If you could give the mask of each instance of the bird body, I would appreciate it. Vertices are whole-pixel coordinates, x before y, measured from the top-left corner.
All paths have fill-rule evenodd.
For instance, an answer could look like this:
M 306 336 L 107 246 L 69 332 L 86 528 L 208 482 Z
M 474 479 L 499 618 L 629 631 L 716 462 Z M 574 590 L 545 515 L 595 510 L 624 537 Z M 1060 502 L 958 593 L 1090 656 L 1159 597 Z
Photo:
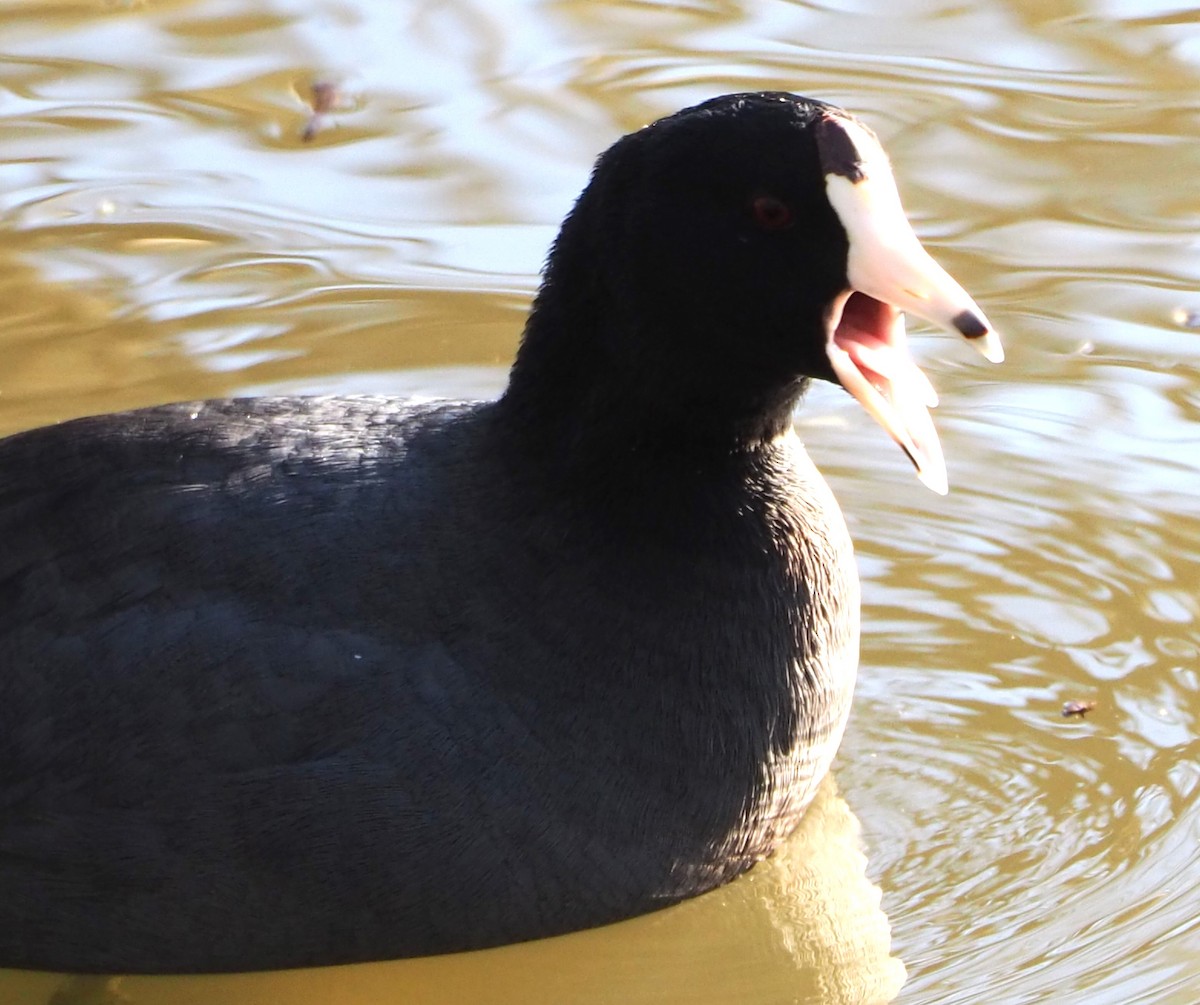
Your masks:
M 119 970 L 142 958 L 156 971 L 317 964 L 332 944 L 344 960 L 423 954 L 553 934 L 585 903 L 593 923 L 642 912 L 721 883 L 765 856 L 790 829 L 832 758 L 848 709 L 855 664 L 856 594 L 847 533 L 797 536 L 808 522 L 827 528 L 837 512 L 794 436 L 718 464 L 747 470 L 726 483 L 743 498 L 714 501 L 682 484 L 718 473 L 645 468 L 637 495 L 618 485 L 604 508 L 559 492 L 497 427 L 496 406 L 399 406 L 389 399 L 329 398 L 184 404 L 80 421 L 6 442 L 2 514 L 19 497 L 41 514 L 40 530 L 4 547 L 3 656 L 21 684 L 0 712 L 18 790 L 8 791 L 0 857 L 0 944 L 23 965 Z M 52 462 L 78 472 L 74 484 L 21 476 Z M 813 624 L 796 623 L 814 588 L 830 601 Z M 776 609 L 767 633 L 755 615 L 762 604 Z M 645 506 L 652 492 L 674 496 L 666 509 Z M 86 945 L 100 930 L 113 939 L 99 951 Z M 513 904 L 514 884 L 538 894 Z M 157 902 L 183 905 L 164 918 Z
M 779 94 L 719 98 L 622 139 L 605 156 L 555 244 L 506 393 L 498 402 L 414 404 L 384 397 L 239 399 L 171 405 L 72 421 L 0 440 L 0 964 L 61 970 L 166 972 L 265 969 L 449 952 L 544 936 L 633 916 L 715 888 L 769 854 L 794 826 L 831 762 L 847 718 L 858 656 L 858 589 L 849 537 L 837 506 L 790 425 L 805 384 L 900 350 L 891 314 L 864 351 L 838 317 L 870 327 L 846 270 L 858 225 L 844 226 L 821 186 L 825 105 Z M 901 401 L 890 430 L 919 465 L 932 456 L 926 432 L 903 441 L 912 402 Z M 889 417 L 888 379 L 863 365 Z M 954 284 L 945 309 L 978 312 Z M 853 362 L 830 361 L 835 334 Z

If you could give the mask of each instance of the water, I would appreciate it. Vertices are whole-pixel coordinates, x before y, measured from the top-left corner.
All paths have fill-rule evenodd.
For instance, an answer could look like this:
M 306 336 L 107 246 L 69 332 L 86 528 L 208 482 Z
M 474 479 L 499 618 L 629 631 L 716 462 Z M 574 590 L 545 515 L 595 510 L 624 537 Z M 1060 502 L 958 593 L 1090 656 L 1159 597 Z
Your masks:
M 721 3 L 209 0 L 0 0 L 0 433 L 82 414 L 182 398 L 285 390 L 487 395 L 500 389 L 544 251 L 600 148 L 645 120 L 724 90 L 782 87 L 837 101 L 863 115 L 886 141 L 918 232 L 1004 331 L 1010 361 L 991 369 L 949 337 L 918 338 L 918 352 L 943 397 L 938 416 L 953 492 L 943 500 L 920 488 L 899 452 L 841 392 L 817 388 L 797 422 L 852 522 L 864 578 L 864 652 L 855 712 L 830 787 L 788 850 L 744 882 L 665 914 L 562 939 L 459 957 L 273 975 L 76 982 L 60 976 L 0 972 L 0 1001 L 23 1005 L 135 1002 L 139 1005 L 361 1005 L 454 1002 L 985 1002 L 1182 1003 L 1200 1001 L 1200 808 L 1200 658 L 1200 331 L 1186 319 L 1200 307 L 1199 14 L 1186 4 L 1123 0 L 940 2 Z M 306 142 L 313 82 L 336 83 L 338 97 Z M 1083 720 L 1059 714 L 1066 700 L 1097 702 Z

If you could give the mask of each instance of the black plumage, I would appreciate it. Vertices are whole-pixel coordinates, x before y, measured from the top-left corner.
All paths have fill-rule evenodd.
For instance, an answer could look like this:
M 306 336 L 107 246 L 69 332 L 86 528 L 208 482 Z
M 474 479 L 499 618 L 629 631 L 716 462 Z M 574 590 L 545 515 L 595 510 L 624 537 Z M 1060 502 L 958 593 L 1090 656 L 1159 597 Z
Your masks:
M 555 244 L 506 393 L 498 402 L 413 404 L 383 397 L 246 399 L 179 404 L 77 420 L 0 441 L 0 964 L 65 970 L 162 972 L 275 968 L 445 952 L 549 935 L 642 913 L 717 886 L 768 854 L 795 823 L 830 762 L 847 715 L 857 656 L 858 590 L 848 534 L 835 503 L 791 429 L 791 414 L 809 378 L 835 379 L 825 352 L 833 301 L 847 290 L 847 234 L 826 197 L 813 124 L 831 113 L 822 103 L 774 94 L 727 96 L 677 114 L 618 141 L 604 156 Z M 752 207 L 766 192 L 792 215 L 765 228 Z

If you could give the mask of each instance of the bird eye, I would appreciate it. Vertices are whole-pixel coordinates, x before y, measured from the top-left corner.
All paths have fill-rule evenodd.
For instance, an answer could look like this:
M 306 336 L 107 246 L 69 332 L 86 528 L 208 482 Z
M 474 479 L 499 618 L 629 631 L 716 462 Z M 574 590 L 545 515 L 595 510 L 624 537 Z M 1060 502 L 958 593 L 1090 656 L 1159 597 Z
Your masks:
M 779 198 L 764 195 L 754 198 L 751 204 L 752 214 L 755 222 L 761 229 L 772 231 L 782 230 L 791 226 L 795 220 L 790 206 Z

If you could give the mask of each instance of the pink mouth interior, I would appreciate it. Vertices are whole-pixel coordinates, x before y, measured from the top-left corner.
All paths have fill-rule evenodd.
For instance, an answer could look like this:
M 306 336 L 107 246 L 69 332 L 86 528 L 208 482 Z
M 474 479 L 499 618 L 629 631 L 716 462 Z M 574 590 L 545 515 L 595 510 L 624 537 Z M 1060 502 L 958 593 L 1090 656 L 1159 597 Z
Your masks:
M 877 369 L 888 370 L 887 357 L 889 350 L 895 352 L 897 347 L 892 335 L 899 312 L 894 307 L 855 290 L 847 301 L 834 334 L 834 342 L 849 354 L 865 377 L 886 397 L 888 384 L 886 374 Z M 904 334 L 901 330 L 901 348 Z
M 829 350 L 839 378 L 843 384 L 902 447 L 932 488 L 944 482 L 944 462 L 928 410 L 937 405 L 937 396 L 929 382 L 909 355 L 903 315 L 896 307 L 854 290 L 846 299 L 841 316 L 831 338 Z
M 860 372 L 893 408 L 906 408 L 915 403 L 931 408 L 937 405 L 936 393 L 921 370 L 913 362 L 908 350 L 903 314 L 894 307 L 855 290 L 847 300 L 833 336 L 833 343 L 848 354 Z

